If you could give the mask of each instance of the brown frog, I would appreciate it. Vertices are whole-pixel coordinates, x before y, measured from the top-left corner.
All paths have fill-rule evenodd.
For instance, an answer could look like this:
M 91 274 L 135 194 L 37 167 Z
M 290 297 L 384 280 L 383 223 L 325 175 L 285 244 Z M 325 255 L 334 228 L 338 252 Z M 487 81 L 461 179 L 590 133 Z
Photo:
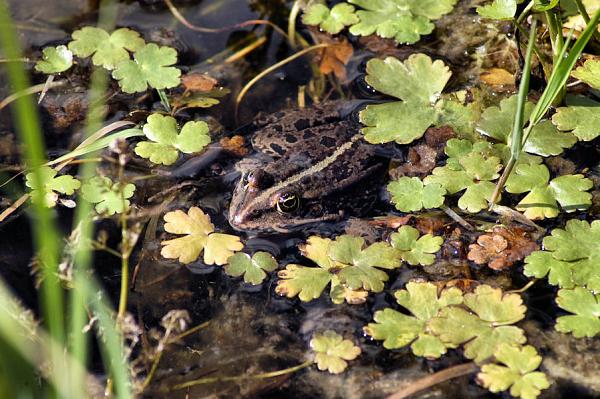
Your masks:
M 378 183 L 385 169 L 385 158 L 375 155 L 375 147 L 365 142 L 359 130 L 360 126 L 352 115 L 358 104 L 351 101 L 339 101 L 302 109 L 283 111 L 257 119 L 250 127 L 255 131 L 250 141 L 257 154 L 238 163 L 237 168 L 243 174 L 234 190 L 229 209 L 228 220 L 233 227 L 240 230 L 286 232 L 315 223 L 338 221 L 350 215 L 358 215 L 369 209 L 376 197 Z

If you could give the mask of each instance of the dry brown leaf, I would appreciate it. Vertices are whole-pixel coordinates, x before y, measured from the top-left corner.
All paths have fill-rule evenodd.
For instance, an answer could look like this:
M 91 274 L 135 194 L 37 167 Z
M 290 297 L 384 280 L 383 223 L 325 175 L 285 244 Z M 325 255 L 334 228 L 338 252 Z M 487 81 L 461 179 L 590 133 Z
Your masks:
M 245 147 L 245 142 L 243 136 L 235 135 L 230 138 L 229 137 L 225 137 L 220 140 L 220 143 L 224 150 L 229 153 L 239 157 L 242 157 L 248 154 L 248 148 Z
M 513 74 L 506 70 L 501 68 L 492 68 L 487 70 L 480 74 L 480 80 L 485 83 L 489 85 L 494 87 L 511 86 L 515 86 L 515 78 Z
M 319 69 L 321 73 L 326 74 L 333 73 L 336 77 L 342 81 L 345 81 L 347 77 L 346 67 L 345 66 L 353 55 L 353 47 L 346 38 L 331 38 L 330 36 L 322 34 L 315 34 L 319 42 L 331 45 L 320 51 L 316 58 L 316 61 L 319 65 Z
M 182 79 L 183 86 L 185 87 L 186 91 L 199 92 L 207 92 L 213 90 L 216 86 L 218 82 L 217 80 L 206 74 L 197 72 L 192 72 L 183 76 Z
M 402 163 L 402 164 L 389 172 L 390 176 L 393 180 L 397 180 L 401 177 L 405 176 L 414 177 L 420 177 L 425 175 L 432 171 L 436 165 L 437 151 L 429 146 L 422 144 L 421 144 L 410 147 L 406 162 Z
M 379 217 L 375 219 L 369 221 L 369 224 L 376 226 L 380 226 L 395 229 L 399 228 L 401 226 L 405 225 L 412 219 L 412 215 L 400 216 L 389 215 L 384 217 Z
M 502 270 L 510 267 L 517 261 L 521 260 L 535 250 L 538 249 L 538 245 L 530 238 L 528 233 L 522 229 L 517 228 L 509 229 L 502 227 L 495 227 L 492 232 L 479 236 L 476 244 L 471 244 L 469 247 L 468 259 L 480 265 L 485 264 L 493 270 Z

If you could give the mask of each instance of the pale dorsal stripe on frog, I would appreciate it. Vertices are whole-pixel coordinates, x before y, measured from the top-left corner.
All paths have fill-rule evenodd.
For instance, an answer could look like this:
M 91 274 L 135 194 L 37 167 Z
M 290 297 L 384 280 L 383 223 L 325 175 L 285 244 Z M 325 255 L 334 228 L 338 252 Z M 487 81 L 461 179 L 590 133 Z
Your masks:
M 292 176 L 261 193 L 261 194 L 249 202 L 249 204 L 245 207 L 251 209 L 258 204 L 264 203 L 270 196 L 279 190 L 300 181 L 304 177 L 313 175 L 323 170 L 335 162 L 337 158 L 338 158 L 351 148 L 353 144 L 354 144 L 364 136 L 361 134 L 357 134 L 352 136 L 349 141 L 343 144 L 330 155 L 314 165 L 298 174 Z

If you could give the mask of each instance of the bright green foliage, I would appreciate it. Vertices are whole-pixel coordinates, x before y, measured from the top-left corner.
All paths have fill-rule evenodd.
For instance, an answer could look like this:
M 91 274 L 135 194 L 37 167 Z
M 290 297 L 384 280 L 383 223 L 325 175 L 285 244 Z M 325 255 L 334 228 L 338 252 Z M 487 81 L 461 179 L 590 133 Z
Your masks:
M 63 72 L 69 69 L 73 64 L 73 54 L 65 45 L 60 45 L 56 47 L 47 47 L 43 49 L 42 55 L 42 59 L 37 62 L 35 66 L 35 70 L 46 74 L 53 74 Z
M 496 140 L 503 144 L 510 145 L 510 136 L 517 105 L 517 96 L 515 95 L 501 101 L 499 106 L 493 106 L 488 108 L 482 113 L 480 121 L 477 124 L 476 130 L 480 133 Z M 573 134 L 560 132 L 554 127 L 550 121 L 543 121 L 533 128 L 528 140 L 525 144 L 523 150 L 529 153 L 544 156 L 557 155 L 563 152 L 564 148 L 569 148 L 575 144 L 577 140 Z M 527 120 L 534 107 L 533 102 L 526 102 L 524 110 L 524 119 Z
M 175 87 L 179 85 L 181 72 L 178 68 L 171 66 L 177 62 L 177 53 L 175 49 L 165 46 L 160 47 L 153 42 L 142 47 L 134 53 L 134 60 L 128 60 L 120 62 L 112 73 L 113 78 L 117 80 L 122 91 L 126 93 L 130 93 L 141 92 L 147 90 L 148 86 L 155 89 L 163 89 Z
M 364 9 L 356 12 L 361 21 L 350 28 L 350 32 L 355 35 L 367 36 L 375 33 L 382 38 L 393 38 L 400 43 L 414 43 L 418 41 L 421 35 L 430 34 L 435 26 L 429 21 L 438 19 L 452 10 L 457 1 L 453 0 L 347 0 Z
M 332 283 L 331 295 L 335 302 L 339 302 L 340 289 L 344 287 L 352 291 L 366 291 L 381 292 L 388 278 L 387 273 L 379 269 L 391 269 L 399 267 L 401 263 L 400 253 L 388 244 L 381 242 L 365 247 L 365 242 L 363 238 L 346 235 L 342 235 L 333 240 L 313 236 L 308 238 L 306 246 L 301 247 L 303 255 L 316 263 L 319 267 L 308 267 L 296 264 L 290 264 L 277 274 L 280 278 L 276 289 L 277 293 L 291 298 L 297 295 L 303 301 L 309 301 L 319 297 L 328 284 Z M 343 296 L 349 301 L 356 297 L 351 293 L 345 292 Z
M 447 348 L 454 346 L 445 344 L 429 332 L 427 326 L 428 320 L 437 315 L 441 309 L 450 305 L 456 305 L 462 303 L 462 292 L 456 288 L 445 289 L 438 294 L 438 289 L 433 283 L 425 282 L 409 282 L 404 290 L 396 291 L 395 296 L 399 304 L 409 311 L 412 315 L 406 315 L 390 308 L 378 311 L 374 315 L 374 323 L 369 323 L 364 329 L 365 333 L 378 340 L 384 340 L 383 346 L 388 349 L 396 349 L 411 344 L 411 349 L 415 355 L 431 358 L 437 358 L 446 352 Z
M 572 76 L 584 82 L 590 86 L 595 89 L 600 89 L 600 60 L 590 59 L 585 62 L 584 65 L 577 68 L 571 73 Z
M 458 204 L 460 208 L 469 212 L 477 212 L 486 208 L 496 185 L 491 182 L 498 178 L 501 167 L 500 159 L 491 143 L 480 141 L 473 143 L 467 140 L 451 139 L 447 144 L 445 151 L 449 157 L 445 166 L 435 168 L 430 176 L 423 179 L 426 185 L 437 183 L 444 187 L 449 194 L 454 194 L 464 190 L 464 194 L 459 199 Z
M 558 204 L 567 212 L 586 209 L 591 205 L 591 194 L 586 191 L 593 187 L 592 181 L 580 175 L 568 175 L 560 176 L 549 181 L 549 170 L 543 165 L 535 165 L 521 164 L 516 166 L 515 171 L 507 181 L 506 190 L 511 193 L 529 193 L 517 204 L 517 209 L 523 211 L 525 216 L 531 219 L 539 219 L 555 217 L 559 214 Z
M 384 282 L 388 280 L 388 274 L 378 268 L 389 269 L 393 269 L 401 266 L 400 254 L 386 243 L 381 242 L 373 244 L 365 248 L 365 243 L 363 238 L 344 235 L 339 237 L 329 246 L 329 256 L 335 263 L 337 267 L 342 267 L 337 275 L 341 283 L 346 285 L 353 290 L 363 289 L 368 291 L 381 292 L 384 287 Z
M 345 3 L 340 3 L 334 6 L 331 10 L 325 5 L 317 3 L 309 6 L 304 12 L 302 18 L 302 22 L 307 25 L 318 25 L 323 30 L 331 34 L 337 34 L 345 27 L 359 22 L 359 18 L 355 13 L 355 9 L 352 5 Z
M 593 337 L 600 333 L 600 302 L 599 304 L 600 295 L 596 294 L 582 287 L 576 287 L 570 290 L 564 289 L 559 290 L 556 301 L 561 308 L 568 311 L 574 315 L 561 316 L 557 318 L 556 330 L 565 333 L 572 333 L 576 338 L 589 337 Z
M 458 138 L 468 138 L 474 140 L 475 136 L 474 132 L 475 122 L 479 119 L 481 111 L 477 102 L 465 103 L 466 94 L 460 91 L 448 94 L 444 94 L 440 100 L 436 103 L 436 109 L 438 113 L 438 120 L 435 126 L 449 126 L 454 130 Z
M 93 64 L 111 70 L 117 67 L 119 63 L 126 61 L 130 59 L 130 55 L 128 51 L 135 52 L 142 48 L 145 44 L 144 40 L 140 37 L 138 33 L 126 28 L 117 29 L 110 35 L 103 29 L 95 27 L 85 27 L 81 29 L 74 31 L 72 35 L 73 40 L 68 45 L 69 49 L 76 55 L 83 58 L 93 55 L 92 60 Z
M 526 310 L 519 295 L 515 294 L 503 294 L 501 290 L 485 285 L 481 285 L 472 293 L 464 294 L 464 304 L 467 309 L 454 306 L 441 309 L 438 315 L 429 321 L 428 325 L 433 334 L 439 337 L 441 341 L 448 345 L 458 346 L 464 343 L 464 353 L 466 357 L 480 363 L 492 356 L 499 346 L 504 343 L 509 344 L 522 344 L 526 341 L 523 331 L 519 328 L 509 325 L 523 319 Z
M 372 143 L 384 143 L 394 141 L 400 144 L 407 144 L 422 136 L 427 128 L 438 121 L 440 111 L 434 107 L 440 96 L 442 91 L 451 75 L 449 68 L 440 60 L 433 61 L 427 56 L 423 54 L 413 54 L 404 63 L 393 57 L 388 57 L 384 60 L 372 59 L 367 64 L 366 82 L 378 91 L 402 100 L 401 102 L 391 102 L 383 104 L 369 105 L 360 113 L 361 121 L 366 127 L 362 129 L 366 140 Z
M 239 237 L 227 234 L 215 233 L 214 226 L 207 215 L 198 207 L 191 207 L 187 214 L 181 210 L 169 212 L 164 215 L 164 228 L 167 233 L 184 235 L 174 239 L 162 241 L 161 255 L 166 258 L 176 259 L 185 264 L 193 262 L 204 252 L 203 257 L 204 263 L 208 265 L 224 265 L 235 252 L 242 250 L 243 246 Z
M 478 379 L 484 387 L 495 393 L 504 391 L 510 388 L 510 394 L 514 397 L 519 397 L 523 399 L 535 399 L 540 394 L 541 390 L 548 388 L 550 384 L 544 373 L 533 371 L 538 368 L 542 361 L 535 348 L 529 345 L 521 347 L 502 344 L 494 354 L 496 361 L 505 365 L 495 364 L 487 364 L 482 366 L 481 371 L 478 375 Z
M 554 229 L 550 235 L 543 239 L 544 251 L 535 251 L 525 259 L 526 264 L 524 270 L 525 275 L 541 278 L 549 274 L 549 283 L 558 285 L 562 288 L 572 288 L 576 286 L 585 286 L 589 289 L 595 291 L 600 290 L 600 220 L 593 221 L 591 224 L 585 221 L 571 219 L 566 224 L 565 229 Z
M 39 172 L 41 179 L 39 183 L 35 181 L 33 172 L 26 174 L 26 186 L 32 189 L 31 196 L 34 201 L 41 201 L 47 207 L 54 207 L 58 198 L 58 193 L 69 195 L 72 195 L 81 185 L 80 181 L 69 175 L 64 175 L 56 177 L 58 172 L 52 168 L 47 166 L 41 166 Z
M 580 141 L 590 141 L 600 136 L 600 103 L 589 100 L 587 105 L 575 105 L 558 108 L 556 113 L 552 117 L 552 122 L 556 125 L 558 129 L 565 131 L 571 131 Z
M 397 180 L 389 183 L 387 187 L 388 191 L 392 194 L 392 201 L 398 210 L 405 212 L 418 211 L 424 208 L 428 209 L 440 207 L 443 204 L 446 191 L 441 185 L 434 183 L 425 186 L 420 179 L 416 177 L 408 177 L 404 176 Z
M 485 18 L 495 19 L 502 20 L 507 20 L 512 19 L 515 15 L 517 8 L 517 0 L 494 0 L 491 4 L 486 5 L 477 7 L 476 12 L 481 16 Z
M 347 361 L 355 359 L 361 352 L 360 348 L 354 345 L 352 341 L 345 339 L 334 331 L 327 330 L 322 333 L 318 333 L 314 335 L 310 342 L 310 346 L 315 353 L 314 363 L 315 362 L 319 370 L 327 370 L 331 373 L 338 374 L 344 371 L 348 365 Z
M 147 119 L 147 124 L 144 125 L 143 130 L 146 137 L 153 142 L 146 141 L 138 143 L 135 149 L 136 154 L 157 164 L 170 165 L 177 161 L 180 151 L 187 154 L 197 152 L 203 149 L 209 143 L 211 139 L 208 133 L 208 125 L 203 121 L 192 122 L 192 121 L 186 123 L 178 134 L 177 120 L 170 116 L 165 116 L 158 114 L 152 114 Z
M 419 237 L 419 233 L 417 229 L 407 225 L 399 227 L 398 232 L 391 234 L 390 240 L 392 247 L 399 251 L 403 260 L 412 265 L 429 265 L 433 263 L 435 259 L 435 253 L 439 251 L 443 242 L 443 238 L 439 236 L 435 236 L 428 234 Z
M 118 182 L 114 182 L 108 177 L 96 176 L 83 183 L 81 190 L 82 197 L 87 201 L 95 204 L 95 210 L 100 214 L 104 213 L 110 216 L 116 213 L 122 213 L 129 207 L 130 203 L 128 199 L 133 196 L 136 186 L 130 183 L 123 185 Z
M 266 252 L 258 251 L 252 257 L 245 253 L 239 252 L 235 254 L 228 259 L 228 264 L 224 267 L 227 274 L 235 277 L 244 276 L 244 282 L 256 285 L 262 283 L 267 276 L 267 272 L 271 272 L 277 268 L 278 264 L 272 255 Z
M 550 284 L 566 288 L 573 288 L 575 285 L 572 274 L 571 268 L 571 264 L 554 258 L 550 252 L 544 251 L 535 251 L 525 258 L 524 274 L 530 277 L 541 278 L 547 276 Z

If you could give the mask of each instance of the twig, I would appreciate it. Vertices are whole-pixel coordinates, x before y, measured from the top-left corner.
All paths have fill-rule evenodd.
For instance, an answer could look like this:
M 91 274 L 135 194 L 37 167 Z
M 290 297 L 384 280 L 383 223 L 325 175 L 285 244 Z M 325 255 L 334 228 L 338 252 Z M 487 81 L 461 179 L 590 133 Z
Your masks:
M 472 362 L 450 367 L 422 378 L 413 382 L 408 386 L 393 394 L 387 397 L 387 399 L 402 399 L 410 397 L 416 393 L 446 381 L 459 377 L 471 374 L 478 370 L 478 366 L 473 362 Z
M 201 27 L 193 24 L 186 19 L 173 4 L 170 0 L 163 0 L 175 18 L 183 25 L 189 29 L 195 31 L 205 33 L 217 33 L 229 30 L 242 28 L 247 26 L 258 25 L 266 25 L 272 27 L 276 31 L 289 40 L 288 36 L 281 28 L 270 21 L 266 20 L 250 20 L 237 24 L 219 28 L 211 28 Z
M 441 209 L 452 219 L 468 230 L 474 232 L 475 228 L 453 210 L 450 208 L 444 205 L 442 205 Z

